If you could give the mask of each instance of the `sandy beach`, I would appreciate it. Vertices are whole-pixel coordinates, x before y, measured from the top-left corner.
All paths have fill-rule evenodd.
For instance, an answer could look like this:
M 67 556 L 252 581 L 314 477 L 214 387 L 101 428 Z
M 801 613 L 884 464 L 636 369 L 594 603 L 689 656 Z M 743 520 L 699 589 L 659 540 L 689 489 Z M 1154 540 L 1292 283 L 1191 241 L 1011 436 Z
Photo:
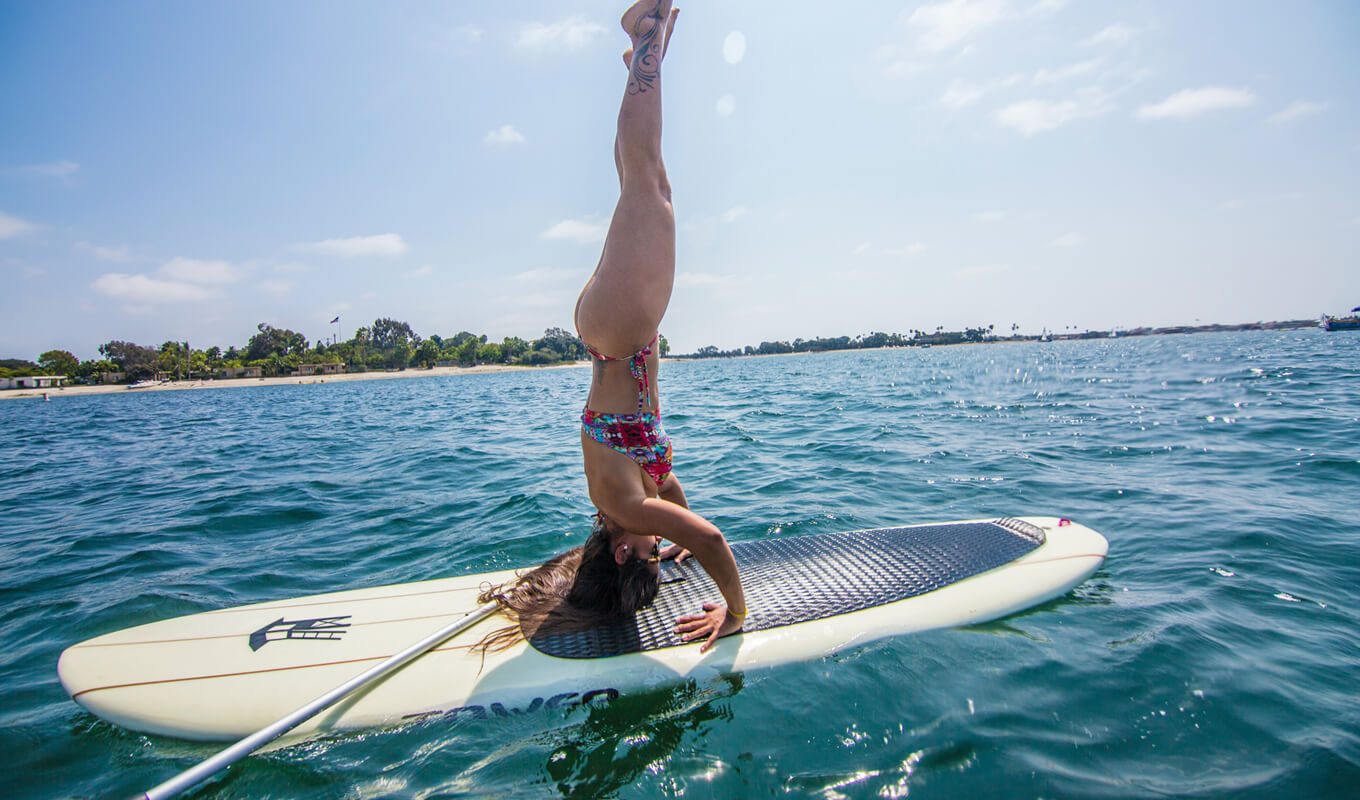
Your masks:
M 375 371 L 321 376 L 171 381 L 154 386 L 132 390 L 125 384 L 69 386 L 53 389 L 22 389 L 0 390 L 0 399 L 40 399 L 46 396 L 50 399 L 68 396 L 106 394 L 138 394 L 151 392 L 220 389 L 265 386 L 305 385 L 370 380 L 407 379 L 520 371 L 579 368 L 589 366 L 585 360 L 548 366 L 481 365 L 471 367 L 439 367 L 388 372 Z

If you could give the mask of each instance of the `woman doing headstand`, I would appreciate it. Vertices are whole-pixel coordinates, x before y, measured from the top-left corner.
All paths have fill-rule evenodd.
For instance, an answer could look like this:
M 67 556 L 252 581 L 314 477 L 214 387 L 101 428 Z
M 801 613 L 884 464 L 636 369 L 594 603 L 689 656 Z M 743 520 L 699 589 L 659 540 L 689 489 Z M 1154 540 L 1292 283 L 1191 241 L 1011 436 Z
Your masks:
M 621 188 L 600 261 L 576 302 L 576 327 L 592 356 L 592 380 L 582 419 L 581 444 L 590 497 L 599 513 L 585 546 L 560 556 L 522 578 L 512 591 L 488 591 L 528 628 L 545 623 L 577 625 L 630 614 L 650 604 L 658 590 L 659 559 L 692 554 L 713 579 L 727 604 L 705 603 L 701 612 L 678 618 L 675 627 L 685 641 L 703 640 L 702 650 L 741 628 L 747 610 L 737 568 L 729 544 L 715 525 L 689 510 L 681 484 L 671 468 L 671 442 L 661 426 L 656 376 L 659 364 L 657 330 L 671 297 L 675 267 L 675 223 L 669 184 L 661 153 L 661 65 L 678 13 L 668 0 L 640 0 L 626 11 L 621 22 L 633 45 L 623 56 L 630 72 L 619 112 L 614 152 Z M 550 609 L 547 603 L 554 595 L 566 602 Z M 674 543 L 663 554 L 661 540 Z

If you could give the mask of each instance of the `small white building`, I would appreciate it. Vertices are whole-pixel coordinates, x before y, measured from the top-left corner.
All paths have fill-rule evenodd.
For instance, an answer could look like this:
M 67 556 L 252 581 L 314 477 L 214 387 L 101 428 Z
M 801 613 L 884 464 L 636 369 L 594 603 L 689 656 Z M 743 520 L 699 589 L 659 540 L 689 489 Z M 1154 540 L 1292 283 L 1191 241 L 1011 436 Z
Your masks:
M 345 366 L 343 362 L 337 363 L 301 364 L 293 375 L 296 376 L 329 375 L 342 374 Z
M 8 378 L 0 378 L 0 389 L 47 389 L 61 387 L 68 376 L 27 376 Z

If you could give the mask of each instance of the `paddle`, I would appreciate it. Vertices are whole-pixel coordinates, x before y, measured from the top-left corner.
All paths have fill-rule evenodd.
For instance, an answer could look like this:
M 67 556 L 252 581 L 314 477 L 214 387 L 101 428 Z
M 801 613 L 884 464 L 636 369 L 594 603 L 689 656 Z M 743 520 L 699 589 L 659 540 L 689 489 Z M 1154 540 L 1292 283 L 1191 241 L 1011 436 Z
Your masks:
M 195 766 L 156 786 L 139 796 L 145 800 L 159 800 L 172 797 L 191 788 L 330 707 L 358 689 L 396 670 L 496 611 L 499 605 L 493 601 L 481 606 L 474 612 L 432 634 L 299 708 L 266 727 L 250 735 Z

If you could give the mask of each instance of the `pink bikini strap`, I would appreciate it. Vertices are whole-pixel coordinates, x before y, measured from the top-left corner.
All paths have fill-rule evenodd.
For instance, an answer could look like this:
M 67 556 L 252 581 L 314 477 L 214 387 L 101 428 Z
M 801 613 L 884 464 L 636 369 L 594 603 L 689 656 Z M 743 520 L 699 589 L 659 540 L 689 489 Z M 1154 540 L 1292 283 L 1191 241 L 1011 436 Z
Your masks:
M 644 412 L 650 392 L 649 387 L 649 380 L 646 363 L 646 357 L 652 354 L 652 347 L 657 344 L 659 337 L 659 331 L 645 347 L 628 357 L 612 357 L 604 355 L 582 340 L 588 352 L 593 357 L 601 361 L 619 361 L 628 358 L 630 365 L 630 372 L 638 382 L 639 388 L 639 413 Z M 659 401 L 657 411 L 659 412 Z

